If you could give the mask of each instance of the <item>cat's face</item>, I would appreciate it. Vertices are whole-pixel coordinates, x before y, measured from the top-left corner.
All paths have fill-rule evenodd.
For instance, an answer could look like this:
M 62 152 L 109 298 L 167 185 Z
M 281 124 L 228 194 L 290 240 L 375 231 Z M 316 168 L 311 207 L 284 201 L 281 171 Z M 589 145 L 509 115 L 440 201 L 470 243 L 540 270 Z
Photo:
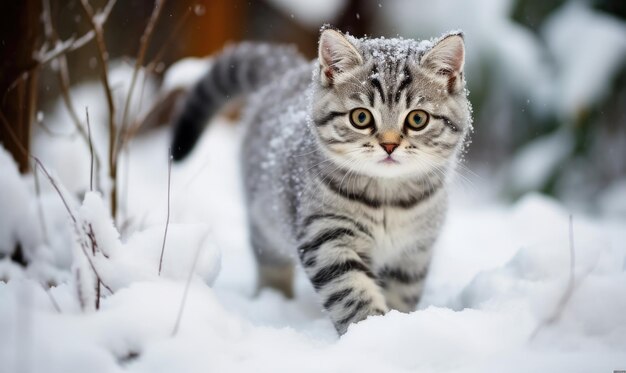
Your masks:
M 431 48 L 428 42 L 420 43 L 412 40 L 394 39 L 358 39 L 347 37 L 336 31 L 328 29 L 323 31 L 320 40 L 320 57 L 319 85 L 313 100 L 313 123 L 322 147 L 338 166 L 379 177 L 396 177 L 427 173 L 443 173 L 456 157 L 471 122 L 469 104 L 466 97 L 463 78 L 464 46 L 462 36 L 454 34 L 440 39 Z

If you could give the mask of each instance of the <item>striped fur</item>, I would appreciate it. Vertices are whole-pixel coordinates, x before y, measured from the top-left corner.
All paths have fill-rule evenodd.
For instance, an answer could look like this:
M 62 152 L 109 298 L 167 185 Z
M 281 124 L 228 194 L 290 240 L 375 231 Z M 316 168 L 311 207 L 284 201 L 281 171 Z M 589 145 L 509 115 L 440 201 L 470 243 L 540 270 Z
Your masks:
M 188 95 L 183 107 L 174 124 L 174 136 L 172 146 L 172 155 L 175 160 L 181 160 L 191 151 L 201 134 L 208 120 L 228 101 L 244 93 L 252 91 L 270 82 L 295 65 L 305 61 L 294 48 L 267 44 L 257 44 L 243 43 L 227 49 L 218 58 L 213 61 L 204 77 L 192 89 Z
M 288 60 L 283 49 L 272 49 L 268 58 L 286 62 L 263 65 L 254 44 L 234 49 L 215 59 L 213 67 L 196 89 L 205 89 L 210 92 L 250 92 L 243 119 L 247 124 L 242 150 L 242 166 L 252 245 L 260 266 L 260 283 L 273 285 L 290 295 L 293 262 L 300 262 L 338 332 L 344 334 L 349 325 L 373 315 L 381 315 L 393 308 L 407 313 L 415 308 L 423 289 L 434 244 L 444 221 L 447 201 L 446 187 L 471 123 L 469 104 L 464 89 L 463 70 L 463 48 L 461 36 L 452 34 L 431 43 L 397 39 L 356 39 L 326 28 L 321 34 L 319 59 L 310 63 L 288 53 Z M 367 108 L 372 114 L 376 125 L 359 130 L 350 124 L 350 112 L 355 108 Z M 430 113 L 430 123 L 421 131 L 409 130 L 405 124 L 407 113 L 417 109 Z M 186 106 L 208 106 L 197 110 L 210 115 L 224 99 L 192 97 Z M 264 76 L 267 81 L 250 84 L 251 91 L 235 86 L 233 76 Z M 255 74 L 229 71 L 225 65 L 260 70 Z M 380 143 L 397 142 L 397 146 L 389 156 Z M 191 109 L 189 119 L 184 112 L 179 121 L 200 122 Z

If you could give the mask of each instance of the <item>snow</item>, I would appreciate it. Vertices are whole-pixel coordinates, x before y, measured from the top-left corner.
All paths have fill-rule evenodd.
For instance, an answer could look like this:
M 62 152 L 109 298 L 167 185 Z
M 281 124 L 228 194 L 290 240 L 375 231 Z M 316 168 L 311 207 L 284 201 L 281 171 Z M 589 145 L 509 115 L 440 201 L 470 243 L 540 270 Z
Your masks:
M 46 290 L 41 273 L 23 269 L 4 259 L 0 261 L 0 278 L 11 278 L 0 284 L 0 356 L 5 371 L 87 372 L 203 372 L 364 371 L 423 372 L 568 371 L 578 372 L 622 370 L 626 361 L 626 245 L 626 220 L 623 215 L 589 216 L 574 214 L 575 291 L 554 323 L 545 322 L 553 315 L 569 281 L 569 212 L 557 201 L 532 193 L 511 206 L 480 196 L 481 185 L 472 186 L 472 193 L 454 193 L 449 219 L 438 245 L 420 309 L 410 314 L 392 312 L 354 325 L 339 339 L 302 271 L 296 274 L 296 299 L 288 300 L 268 289 L 255 295 L 255 266 L 248 244 L 237 162 L 239 127 L 218 119 L 206 132 L 191 159 L 172 169 L 171 216 L 161 277 L 157 272 L 166 215 L 168 129 L 158 130 L 133 142 L 129 160 L 128 211 L 133 222 L 121 238 L 107 213 L 106 204 L 97 192 L 89 192 L 79 199 L 67 192 L 81 227 L 91 225 L 101 253 L 91 256 L 113 295 L 104 290 L 100 309 L 82 311 L 76 292 L 76 280 L 67 261 L 50 266 L 59 274 L 56 285 Z M 19 224 L 4 223 L 18 221 L 34 228 L 36 219 L 26 223 L 15 206 L 32 206 L 34 200 L 31 177 L 20 177 L 5 152 L 0 152 L 1 196 L 17 196 L 0 205 L 3 251 L 9 247 Z M 195 268 L 177 332 L 173 334 L 189 272 Z M 47 203 L 45 209 L 52 210 L 72 233 L 70 221 L 61 206 Z M 50 247 L 77 248 L 76 236 L 56 240 Z M 44 198 L 58 197 L 48 188 L 43 188 Z M 623 194 L 613 191 L 603 198 L 622 198 Z
M 24 186 L 19 174 L 18 168 L 12 160 L 11 156 L 4 148 L 0 148 L 0 173 L 2 176 L 2 182 L 0 185 L 0 221 L 3 221 L 0 225 L 0 254 L 6 254 L 11 252 L 16 242 L 22 242 L 30 249 L 34 248 L 33 236 L 29 233 L 26 227 L 30 225 L 29 220 L 31 220 L 35 215 L 31 208 L 30 200 L 28 190 Z
M 351 326 L 347 333 L 339 338 L 302 271 L 296 272 L 296 298 L 288 301 L 275 291 L 255 289 L 256 269 L 249 242 L 237 160 L 241 128 L 218 118 L 205 133 L 191 158 L 172 169 L 170 222 L 163 247 L 167 216 L 167 173 L 169 129 L 159 129 L 136 138 L 121 158 L 121 218 L 117 229 L 108 213 L 106 168 L 100 170 L 103 194 L 89 191 L 89 147 L 77 136 L 51 137 L 40 130 L 34 135 L 33 150 L 60 185 L 76 224 L 43 174 L 39 173 L 39 198 L 34 175 L 21 175 L 5 149 L 0 151 L 0 372 L 207 372 L 301 372 L 338 371 L 443 372 L 613 371 L 626 368 L 626 179 L 618 180 L 597 196 L 595 216 L 569 211 L 561 202 L 530 192 L 514 203 L 504 203 L 485 191 L 494 190 L 493 180 L 471 176 L 453 193 L 449 217 L 439 242 L 419 310 L 409 314 L 391 312 Z M 571 2 L 560 8 L 537 35 L 508 19 L 512 1 L 482 0 L 425 2 L 401 0 L 379 4 L 380 12 L 393 15 L 394 30 L 407 37 L 433 35 L 461 27 L 466 31 L 468 80 L 480 78 L 480 58 L 493 58 L 493 74 L 524 94 L 535 109 L 554 106 L 561 117 L 571 117 L 600 100 L 626 53 L 625 26 L 590 8 L 586 2 Z M 512 162 L 510 171 L 521 193 L 538 188 L 561 163 L 574 144 L 570 134 L 563 130 L 528 144 Z M 96 152 L 106 159 L 107 116 L 100 84 L 81 84 L 71 91 L 80 116 L 89 107 Z M 345 1 L 327 0 L 323 2 L 272 0 L 274 4 L 299 22 L 314 25 L 329 21 L 345 6 Z M 164 77 L 164 90 L 188 87 L 207 69 L 210 60 L 190 59 L 175 64 Z M 61 134 L 73 133 L 72 121 L 60 102 L 49 111 L 37 113 L 37 120 Z M 123 102 L 132 70 L 130 65 L 114 66 L 110 77 L 118 102 Z M 96 310 L 92 263 L 108 290 L 103 288 L 100 309 Z M 19 241 L 29 265 L 25 268 L 6 258 Z M 153 82 L 134 90 L 146 103 L 153 100 Z M 570 244 L 574 251 L 573 292 L 561 304 L 572 274 Z M 131 106 L 131 118 L 147 108 L 136 96 Z M 570 243 L 570 214 L 574 218 Z M 93 251 L 90 234 L 98 245 Z M 163 252 L 161 275 L 158 270 Z
M 208 60 L 204 58 L 186 58 L 178 61 L 168 68 L 167 73 L 165 74 L 161 89 L 167 91 L 173 90 L 177 88 L 186 88 L 191 86 L 197 82 L 210 66 Z
M 424 0 L 399 0 L 387 3 L 381 10 L 388 22 L 387 28 L 392 32 L 408 37 L 423 38 L 457 28 L 463 29 L 467 48 L 467 78 L 469 83 L 488 81 L 485 74 L 498 81 L 505 82 L 506 90 L 514 92 L 529 100 L 530 107 L 538 113 L 554 110 L 559 117 L 571 119 L 601 100 L 607 93 L 611 78 L 623 64 L 626 57 L 626 26 L 618 19 L 591 8 L 589 1 L 569 1 L 555 11 L 538 33 L 510 19 L 514 3 L 512 0 L 442 0 L 435 2 Z M 485 72 L 485 64 L 490 67 Z
M 609 185 L 600 197 L 599 204 L 604 214 L 616 216 L 626 216 L 626 177 L 616 181 Z
M 556 102 L 558 112 L 564 116 L 574 116 L 600 101 L 608 94 L 612 79 L 623 65 L 626 60 L 626 25 L 612 16 L 592 11 L 588 6 L 581 2 L 574 1 L 569 3 L 549 20 L 542 31 L 556 64 L 554 71 L 557 86 L 556 91 L 560 93 Z
M 549 135 L 544 136 L 530 142 L 522 147 L 513 158 L 509 170 L 511 181 L 516 188 L 524 192 L 540 189 L 547 182 L 549 177 L 554 174 L 555 170 L 566 160 L 573 150 L 574 146 L 574 138 L 569 132 L 563 131 L 559 131 Z
M 285 14 L 309 27 L 317 27 L 321 24 L 333 22 L 347 4 L 347 0 L 319 0 L 315 1 L 303 0 L 271 0 L 270 3 Z
M 210 286 L 219 273 L 220 255 L 219 251 L 208 239 L 210 233 L 206 224 L 173 224 L 168 226 L 167 239 L 163 247 L 164 233 L 164 224 L 154 226 L 135 233 L 124 243 L 120 242 L 119 235 L 101 198 L 96 192 L 90 192 L 85 197 L 83 204 L 78 212 L 81 227 L 89 227 L 98 244 L 98 249 L 103 255 L 94 255 L 92 260 L 103 282 L 115 291 L 128 286 L 134 282 L 156 280 L 159 276 L 180 280 L 185 280 L 191 270 Z M 160 275 L 158 270 L 160 263 L 163 267 Z M 163 251 L 163 258 L 161 261 L 161 251 Z
M 495 62 L 490 65 L 489 74 L 495 76 L 500 80 L 505 81 L 508 88 L 533 98 L 533 102 L 545 102 L 549 90 L 549 70 L 545 64 L 545 52 L 541 48 L 540 41 L 528 30 L 508 18 L 512 5 L 512 0 L 443 0 L 435 2 L 423 0 L 401 0 L 387 3 L 381 10 L 389 21 L 388 29 L 406 37 L 421 39 L 444 33 L 448 30 L 462 29 L 467 48 L 466 64 L 467 78 L 470 83 L 484 81 L 482 67 L 486 60 Z M 511 71 L 513 65 L 515 70 Z

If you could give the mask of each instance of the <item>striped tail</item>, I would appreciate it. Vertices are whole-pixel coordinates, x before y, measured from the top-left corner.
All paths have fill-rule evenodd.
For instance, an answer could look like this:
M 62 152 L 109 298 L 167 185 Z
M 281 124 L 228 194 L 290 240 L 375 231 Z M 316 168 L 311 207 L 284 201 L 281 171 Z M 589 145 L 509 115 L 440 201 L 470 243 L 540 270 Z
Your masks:
M 182 109 L 174 120 L 174 132 L 172 144 L 172 155 L 175 161 L 181 160 L 190 153 L 203 131 L 208 121 L 227 101 L 240 95 L 252 92 L 280 76 L 290 69 L 305 60 L 293 47 L 267 44 L 242 43 L 227 49 L 213 59 L 208 71 L 192 89 L 187 96 L 183 105 Z

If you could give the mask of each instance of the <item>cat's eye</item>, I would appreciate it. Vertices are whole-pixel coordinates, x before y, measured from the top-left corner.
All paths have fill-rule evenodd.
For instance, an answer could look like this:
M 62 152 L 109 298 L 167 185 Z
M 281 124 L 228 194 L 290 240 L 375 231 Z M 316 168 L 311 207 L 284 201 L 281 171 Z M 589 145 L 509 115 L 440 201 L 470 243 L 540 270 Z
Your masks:
M 429 121 L 429 115 L 426 111 L 422 110 L 413 110 L 406 116 L 405 123 L 406 127 L 412 130 L 417 131 L 424 129 L 427 125 Z
M 366 109 L 362 108 L 356 108 L 351 111 L 349 116 L 351 124 L 358 129 L 365 129 L 372 126 L 374 122 L 373 117 L 370 111 Z

